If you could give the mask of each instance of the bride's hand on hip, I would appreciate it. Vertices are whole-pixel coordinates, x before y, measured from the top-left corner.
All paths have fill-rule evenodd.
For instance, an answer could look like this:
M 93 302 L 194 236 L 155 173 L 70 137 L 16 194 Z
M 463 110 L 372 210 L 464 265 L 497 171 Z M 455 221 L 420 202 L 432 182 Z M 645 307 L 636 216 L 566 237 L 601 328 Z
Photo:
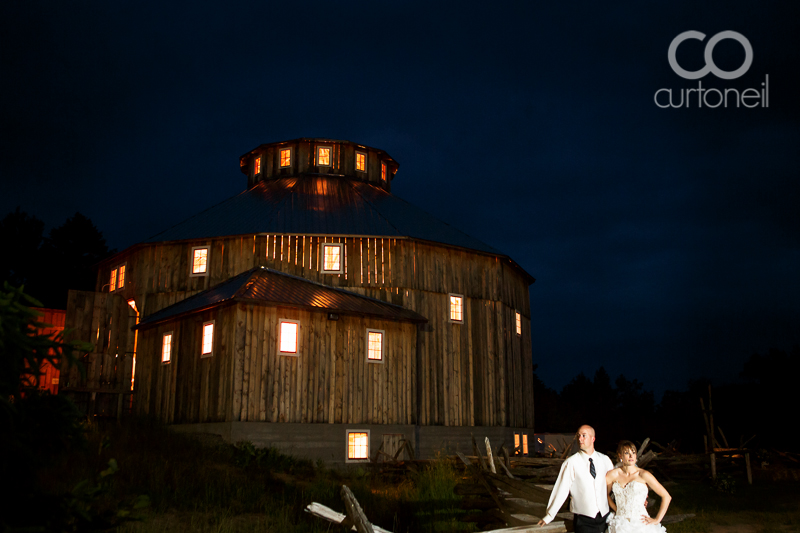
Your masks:
M 643 516 L 641 521 L 647 525 L 656 525 L 660 523 L 659 521 L 651 517 L 647 516 Z

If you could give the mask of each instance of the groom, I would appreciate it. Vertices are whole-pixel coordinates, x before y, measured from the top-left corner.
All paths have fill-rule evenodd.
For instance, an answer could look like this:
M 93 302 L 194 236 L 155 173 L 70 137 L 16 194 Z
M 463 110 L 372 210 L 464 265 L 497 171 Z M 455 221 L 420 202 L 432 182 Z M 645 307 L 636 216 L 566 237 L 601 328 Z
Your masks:
M 560 509 L 568 495 L 572 496 L 570 509 L 574 514 L 574 533 L 603 533 L 606 527 L 605 521 L 609 511 L 605 478 L 608 471 L 614 469 L 610 458 L 594 449 L 595 433 L 594 429 L 586 424 L 578 429 L 577 435 L 580 451 L 564 461 L 550 497 L 545 517 L 537 525 L 542 526 L 551 522 Z

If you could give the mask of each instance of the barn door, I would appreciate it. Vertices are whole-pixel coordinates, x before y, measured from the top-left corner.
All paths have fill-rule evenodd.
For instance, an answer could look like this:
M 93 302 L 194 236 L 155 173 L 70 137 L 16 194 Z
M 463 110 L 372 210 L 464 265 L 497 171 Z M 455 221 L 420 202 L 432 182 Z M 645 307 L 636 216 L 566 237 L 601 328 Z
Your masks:
M 382 439 L 382 446 L 383 452 L 390 456 L 380 455 L 379 462 L 389 461 L 390 457 L 394 457 L 398 450 L 402 449 L 404 442 L 404 434 L 383 434 Z M 397 460 L 408 460 L 407 453 L 404 449 L 403 452 L 398 455 Z

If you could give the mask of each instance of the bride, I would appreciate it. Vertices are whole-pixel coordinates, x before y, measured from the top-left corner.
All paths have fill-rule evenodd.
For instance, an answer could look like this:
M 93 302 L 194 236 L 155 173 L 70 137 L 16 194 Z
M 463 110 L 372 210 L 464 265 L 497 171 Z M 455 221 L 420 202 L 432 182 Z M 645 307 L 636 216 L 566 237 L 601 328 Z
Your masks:
M 665 533 L 666 529 L 659 524 L 665 515 L 671 499 L 670 495 L 651 473 L 636 466 L 637 458 L 636 446 L 632 442 L 623 440 L 618 444 L 617 453 L 622 465 L 608 472 L 606 476 L 607 490 L 609 505 L 614 514 L 609 515 L 608 524 L 608 533 Z M 658 514 L 655 518 L 651 518 L 647 513 L 645 502 L 648 494 L 648 486 L 662 499 Z

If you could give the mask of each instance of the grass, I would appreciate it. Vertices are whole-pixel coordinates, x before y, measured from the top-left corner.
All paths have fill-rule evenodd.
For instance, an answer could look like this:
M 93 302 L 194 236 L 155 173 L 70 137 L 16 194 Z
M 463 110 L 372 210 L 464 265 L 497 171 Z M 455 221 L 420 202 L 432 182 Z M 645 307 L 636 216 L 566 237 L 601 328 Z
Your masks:
M 129 419 L 122 423 L 92 424 L 87 427 L 87 446 L 61 457 L 55 465 L 40 474 L 40 482 L 51 495 L 69 495 L 100 529 L 102 524 L 117 524 L 120 532 L 141 533 L 168 531 L 241 532 L 255 531 L 306 532 L 328 531 L 331 524 L 304 512 L 305 505 L 315 501 L 344 513 L 344 507 L 339 495 L 342 483 L 349 485 L 372 522 L 398 533 L 405 531 L 449 531 L 464 530 L 465 525 L 457 521 L 458 497 L 453 494 L 459 475 L 445 457 L 440 457 L 413 475 L 401 480 L 388 479 L 370 470 L 338 470 L 282 454 L 273 449 L 257 449 L 250 443 L 204 445 L 193 437 L 172 432 L 153 422 Z M 84 488 L 81 498 L 74 497 L 79 482 Z M 112 459 L 116 468 L 108 468 Z
M 74 512 L 83 512 L 94 520 L 95 529 L 116 524 L 122 533 L 180 532 L 187 531 L 227 533 L 251 532 L 319 532 L 333 530 L 327 522 L 303 512 L 306 505 L 314 501 L 344 513 L 339 493 L 342 483 L 349 486 L 372 522 L 396 533 L 466 531 L 472 526 L 458 520 L 464 513 L 453 490 L 462 474 L 454 464 L 442 454 L 414 473 L 395 480 L 370 469 L 341 470 L 284 455 L 272 449 L 257 449 L 249 443 L 207 445 L 187 435 L 174 433 L 155 423 L 130 419 L 121 424 L 88 425 L 86 447 L 66 454 L 39 475 L 41 484 L 51 496 L 65 495 Z M 673 497 L 670 514 L 696 513 L 695 518 L 666 526 L 669 533 L 711 533 L 716 528 L 727 527 L 742 533 L 775 533 L 800 532 L 800 485 L 796 482 L 757 482 L 752 487 L 739 477 L 719 483 L 684 481 L 666 486 Z M 108 466 L 112 458 L 116 463 L 116 470 Z
M 759 533 L 777 533 L 800 532 L 800 484 L 793 482 L 757 482 L 753 485 L 748 485 L 744 479 L 729 479 L 726 484 L 706 482 L 694 482 L 686 481 L 666 486 L 673 498 L 669 514 L 682 514 L 695 513 L 696 517 L 679 523 L 666 526 L 669 533 L 709 533 L 717 526 L 737 530 Z M 732 480 L 734 492 L 729 492 Z

